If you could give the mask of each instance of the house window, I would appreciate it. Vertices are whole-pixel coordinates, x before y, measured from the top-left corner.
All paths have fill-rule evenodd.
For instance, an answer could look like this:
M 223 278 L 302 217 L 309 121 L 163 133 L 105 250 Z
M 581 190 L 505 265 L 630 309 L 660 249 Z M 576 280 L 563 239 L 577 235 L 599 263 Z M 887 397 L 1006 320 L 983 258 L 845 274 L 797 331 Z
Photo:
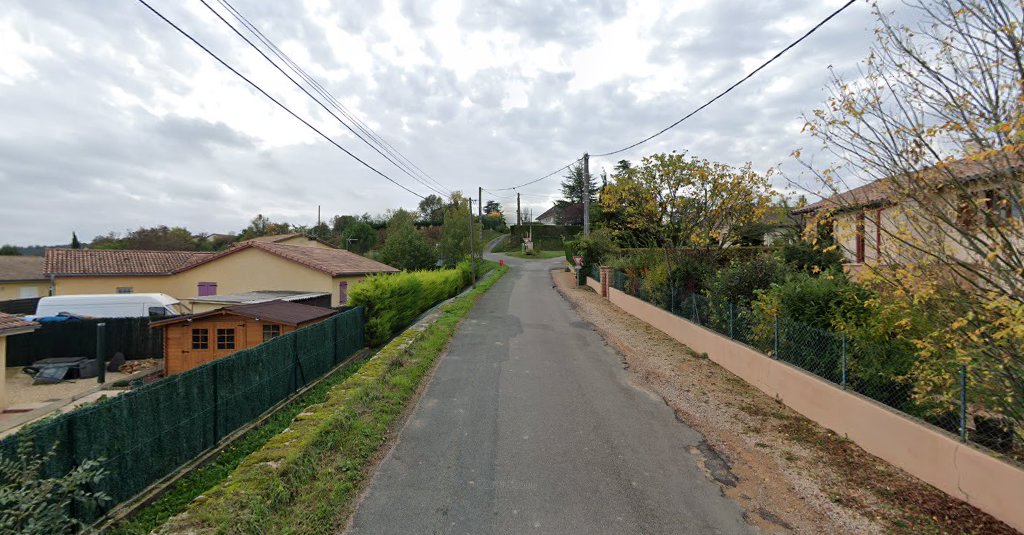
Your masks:
M 226 329 L 216 329 L 217 339 L 217 350 L 228 350 L 235 349 L 235 329 L 231 328 Z
M 213 296 L 217 295 L 217 282 L 198 282 L 197 295 L 201 297 L 204 296 Z
M 117 287 L 116 289 L 116 293 L 121 294 L 129 294 L 133 293 L 133 287 Z
M 862 263 L 865 261 L 865 215 L 863 210 L 856 215 L 856 234 L 855 239 L 856 241 L 855 248 L 856 255 L 855 262 Z
M 192 349 L 209 349 L 209 336 L 208 329 L 200 329 L 194 328 L 191 333 L 192 339 Z
M 281 325 L 263 325 L 263 341 L 265 342 L 277 337 L 281 335 Z

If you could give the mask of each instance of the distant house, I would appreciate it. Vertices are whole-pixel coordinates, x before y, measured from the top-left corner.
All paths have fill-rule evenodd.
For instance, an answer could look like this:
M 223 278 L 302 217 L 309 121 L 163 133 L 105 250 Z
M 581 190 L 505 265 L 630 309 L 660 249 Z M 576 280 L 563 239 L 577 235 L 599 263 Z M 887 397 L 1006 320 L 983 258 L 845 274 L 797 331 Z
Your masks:
M 560 218 L 562 210 L 559 206 L 555 205 L 536 218 L 536 221 L 544 225 L 557 225 Z
M 287 238 L 292 243 L 278 243 L 271 239 L 247 240 L 218 253 L 171 251 L 96 250 L 88 249 L 51 249 L 47 251 L 44 273 L 53 278 L 55 295 L 111 293 L 165 293 L 183 301 L 196 297 L 207 297 L 222 294 L 278 289 L 331 294 L 331 305 L 344 305 L 349 285 L 373 274 L 395 273 L 399 270 L 351 252 L 335 248 L 300 235 Z
M 36 256 L 0 256 L 0 300 L 24 299 L 45 296 L 49 295 L 49 280 L 44 271 L 44 258 Z
M 327 319 L 338 312 L 332 309 L 279 300 L 266 302 L 225 307 L 210 311 L 153 322 L 151 327 L 163 327 L 165 372 L 169 375 L 183 372 L 240 350 L 250 348 L 297 329 Z
M 41 326 L 37 322 L 26 321 L 16 316 L 0 313 L 0 369 L 6 369 L 6 338 L 10 336 L 34 331 Z M 5 381 L 0 381 L 0 413 L 7 406 L 5 386 Z

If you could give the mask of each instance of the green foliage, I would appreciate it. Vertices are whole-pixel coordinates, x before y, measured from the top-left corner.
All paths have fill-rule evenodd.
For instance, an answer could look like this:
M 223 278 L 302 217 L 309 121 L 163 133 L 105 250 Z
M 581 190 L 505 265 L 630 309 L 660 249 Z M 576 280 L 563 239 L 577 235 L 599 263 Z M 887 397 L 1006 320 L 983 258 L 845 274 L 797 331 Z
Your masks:
M 787 268 L 771 255 L 761 255 L 748 262 L 733 261 L 730 265 L 718 270 L 707 284 L 706 293 L 714 301 L 745 306 L 756 297 L 755 293 L 759 290 L 767 290 L 772 284 L 783 282 Z
M 812 244 L 803 240 L 797 240 L 783 245 L 779 250 L 779 255 L 782 261 L 798 270 L 810 273 L 815 273 L 841 270 L 843 258 L 838 247 L 827 248 L 832 242 L 826 242 L 820 245 Z
M 161 225 L 149 228 L 141 227 L 128 233 L 122 237 L 114 232 L 94 238 L 90 246 L 96 249 L 139 250 L 193 251 L 199 249 L 198 241 L 188 229 L 180 227 L 169 227 Z
M 578 163 L 571 166 L 570 167 L 561 184 L 562 193 L 563 197 L 562 201 L 566 204 L 571 205 L 582 205 L 586 193 L 588 190 L 591 204 L 596 204 L 598 187 L 593 174 L 585 175 L 582 163 Z
M 376 244 L 377 236 L 377 232 L 368 223 L 361 221 L 353 221 L 345 226 L 343 231 L 340 234 L 342 248 L 361 254 L 365 254 Z
M 843 274 L 831 274 L 827 276 L 815 277 L 805 273 L 794 273 L 782 283 L 772 285 L 769 289 L 760 293 L 755 307 L 761 314 L 764 322 L 774 322 L 774 314 L 820 329 L 827 330 L 832 328 L 833 321 L 839 311 L 844 309 L 844 299 L 851 298 L 857 290 Z
M 70 246 L 70 248 L 75 249 L 79 249 L 81 248 L 81 244 L 75 232 L 73 232 L 72 240 Z
M 565 240 L 565 250 L 567 262 L 573 263 L 573 256 L 579 255 L 583 256 L 583 271 L 589 273 L 592 266 L 599 265 L 618 253 L 618 249 L 611 231 L 605 228 L 601 228 L 593 231 L 590 236 L 584 237 L 582 233 L 572 240 Z
M 366 336 L 370 346 L 379 346 L 394 334 L 406 327 L 423 312 L 438 303 L 457 294 L 472 281 L 469 261 L 463 261 L 454 268 L 441 270 L 405 272 L 399 274 L 370 276 L 354 285 L 349 296 L 349 304 L 366 307 Z M 477 268 L 481 274 L 487 266 L 493 266 L 493 262 L 485 262 Z
M 0 256 L 20 256 L 21 252 L 19 248 L 13 245 L 4 245 L 0 247 Z
M 436 256 L 434 250 L 421 234 L 415 228 L 413 217 L 410 213 L 404 210 L 398 210 L 390 219 L 387 229 L 387 236 L 380 254 L 381 261 L 393 267 L 404 270 L 419 270 L 433 267 L 436 261 Z
M 106 475 L 102 459 L 84 461 L 63 476 L 52 478 L 45 477 L 44 468 L 55 455 L 56 443 L 43 456 L 35 453 L 31 434 L 27 433 L 18 440 L 16 456 L 5 458 L 0 457 L 0 533 L 13 533 L 35 535 L 74 533 L 87 530 L 88 526 L 69 514 L 72 504 L 86 508 L 94 508 L 111 499 L 104 493 L 88 491 L 90 487 L 100 482 Z
M 443 227 L 440 248 L 441 258 L 445 265 L 450 266 L 460 262 L 470 254 L 470 236 L 471 216 L 466 200 L 459 195 L 454 195 L 451 203 L 445 208 L 443 216 Z M 474 225 L 474 230 L 479 231 Z
M 446 204 L 443 198 L 435 194 L 431 194 L 421 200 L 418 206 L 418 218 L 420 222 L 432 225 L 441 225 L 444 219 L 444 215 Z

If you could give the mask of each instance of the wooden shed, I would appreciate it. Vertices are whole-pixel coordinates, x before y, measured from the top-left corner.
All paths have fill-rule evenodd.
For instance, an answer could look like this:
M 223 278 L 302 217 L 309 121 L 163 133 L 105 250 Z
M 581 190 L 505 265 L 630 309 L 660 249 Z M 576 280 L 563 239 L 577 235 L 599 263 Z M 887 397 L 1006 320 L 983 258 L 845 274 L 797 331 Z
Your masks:
M 176 317 L 154 322 L 150 326 L 163 328 L 165 373 L 169 375 L 185 371 L 243 349 L 253 347 L 273 338 L 328 318 L 338 312 L 332 309 L 285 301 L 276 300 L 267 302 L 230 306 L 203 313 Z

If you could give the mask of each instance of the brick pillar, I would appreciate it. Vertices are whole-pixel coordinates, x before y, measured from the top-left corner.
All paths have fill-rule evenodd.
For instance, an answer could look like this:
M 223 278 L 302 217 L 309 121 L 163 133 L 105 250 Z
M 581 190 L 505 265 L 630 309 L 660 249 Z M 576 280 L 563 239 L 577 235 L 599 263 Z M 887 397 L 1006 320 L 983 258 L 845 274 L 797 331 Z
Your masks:
M 600 266 L 599 271 L 600 271 L 601 285 L 601 293 L 602 297 L 607 298 L 609 294 L 610 279 L 612 275 L 612 269 L 608 266 Z

